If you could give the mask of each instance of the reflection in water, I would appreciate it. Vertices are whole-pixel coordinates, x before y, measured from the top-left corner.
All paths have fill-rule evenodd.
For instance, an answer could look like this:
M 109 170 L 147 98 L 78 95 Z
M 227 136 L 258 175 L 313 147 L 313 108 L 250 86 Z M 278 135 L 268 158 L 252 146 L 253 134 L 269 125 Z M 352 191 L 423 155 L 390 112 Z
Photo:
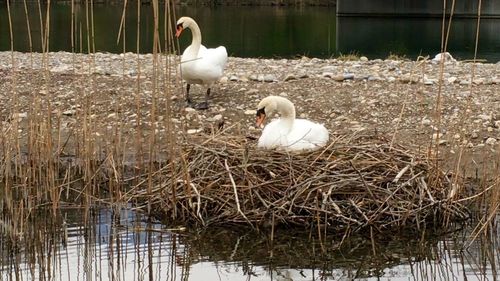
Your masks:
M 193 233 L 169 231 L 160 225 L 149 222 L 137 213 L 126 209 L 116 212 L 110 209 L 91 209 L 87 216 L 84 210 L 69 210 L 55 218 L 49 213 L 38 213 L 35 219 L 27 224 L 24 232 L 18 232 L 17 239 L 10 239 L 5 227 L 1 231 L 0 280 L 208 280 L 434 280 L 469 280 L 498 279 L 499 253 L 498 229 L 473 243 L 471 247 L 463 247 L 466 239 L 464 232 L 440 240 L 430 237 L 420 239 L 376 237 L 372 240 L 367 237 L 352 237 L 342 242 L 342 237 L 331 236 L 319 243 L 314 232 L 301 234 L 278 231 L 271 242 L 268 232 L 255 233 L 243 230 L 215 229 L 205 229 Z M 489 244 L 482 243 L 489 240 Z
M 441 29 L 442 19 L 436 18 L 386 18 L 374 17 L 370 18 L 360 17 L 337 17 L 337 51 L 344 53 L 355 52 L 362 54 L 369 54 L 373 57 L 387 57 L 391 52 L 400 55 L 405 55 L 412 59 L 420 55 L 434 55 L 440 52 L 441 40 Z M 458 59 L 473 59 L 476 34 L 476 19 L 455 19 L 452 21 L 447 50 Z M 500 22 L 495 19 L 482 19 L 480 27 L 478 58 L 495 62 L 500 60 Z
M 441 44 L 441 19 L 409 18 L 392 18 L 336 17 L 335 8 L 315 7 L 286 8 L 280 7 L 219 7 L 215 8 L 184 6 L 177 6 L 176 13 L 177 17 L 184 15 L 194 17 L 201 27 L 204 45 L 211 47 L 225 45 L 230 56 L 245 57 L 290 57 L 301 55 L 324 58 L 356 52 L 369 58 L 385 58 L 391 53 L 408 56 L 413 59 L 420 55 L 434 55 L 439 52 Z M 123 45 L 117 41 L 123 5 L 96 5 L 94 9 L 95 43 L 95 51 L 118 53 L 123 52 Z M 71 6 L 67 4 L 52 4 L 50 28 L 50 51 L 62 50 L 71 51 Z M 470 59 L 473 55 L 476 26 L 476 19 L 454 19 L 452 25 L 449 46 L 451 53 L 460 59 Z M 482 19 L 481 24 L 478 57 L 495 62 L 500 60 L 500 22 L 495 19 Z M 11 5 L 14 34 L 14 49 L 20 51 L 29 51 L 28 32 L 23 4 L 19 2 Z M 153 23 L 152 6 L 143 4 L 140 14 L 141 21 L 140 34 L 140 53 L 151 53 L 153 44 Z M 74 50 L 87 52 L 87 31 L 85 18 L 86 10 L 84 5 L 76 5 L 75 12 L 76 17 Z M 128 5 L 125 21 L 126 31 L 126 51 L 137 51 L 137 5 Z M 41 29 L 37 4 L 31 3 L 28 10 L 33 41 L 33 51 L 41 52 Z M 5 5 L 0 5 L 0 51 L 9 50 L 10 46 L 8 18 Z M 180 41 L 181 50 L 189 45 L 190 36 L 183 36 Z M 164 18 L 160 17 L 160 37 L 164 38 Z

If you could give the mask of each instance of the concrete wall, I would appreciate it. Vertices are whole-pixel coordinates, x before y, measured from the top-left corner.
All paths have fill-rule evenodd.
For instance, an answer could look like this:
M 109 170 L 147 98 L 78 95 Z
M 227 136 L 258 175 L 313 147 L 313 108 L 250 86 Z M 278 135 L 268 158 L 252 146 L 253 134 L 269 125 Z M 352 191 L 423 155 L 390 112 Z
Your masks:
M 337 0 L 337 14 L 340 16 L 401 16 L 406 17 L 410 16 L 419 17 L 427 17 L 431 16 L 436 17 L 442 16 L 443 10 L 443 0 Z M 478 8 L 478 1 L 474 0 L 456 0 L 455 5 L 454 16 L 461 17 L 473 17 L 477 16 Z M 481 11 L 482 17 L 500 17 L 500 0 L 482 0 L 482 6 Z M 451 11 L 452 0 L 447 0 L 447 13 Z

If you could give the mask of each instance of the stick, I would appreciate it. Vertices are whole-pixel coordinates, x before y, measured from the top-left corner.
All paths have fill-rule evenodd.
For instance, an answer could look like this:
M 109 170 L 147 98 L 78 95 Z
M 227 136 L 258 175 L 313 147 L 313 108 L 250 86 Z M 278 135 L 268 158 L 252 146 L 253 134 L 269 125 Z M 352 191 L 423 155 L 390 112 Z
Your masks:
M 226 170 L 227 171 L 231 182 L 233 187 L 233 191 L 234 191 L 237 208 L 237 210 L 245 219 L 249 224 L 253 227 L 252 223 L 250 222 L 246 216 L 241 210 L 238 197 L 236 185 L 229 168 L 227 161 L 227 159 L 226 158 L 224 162 Z

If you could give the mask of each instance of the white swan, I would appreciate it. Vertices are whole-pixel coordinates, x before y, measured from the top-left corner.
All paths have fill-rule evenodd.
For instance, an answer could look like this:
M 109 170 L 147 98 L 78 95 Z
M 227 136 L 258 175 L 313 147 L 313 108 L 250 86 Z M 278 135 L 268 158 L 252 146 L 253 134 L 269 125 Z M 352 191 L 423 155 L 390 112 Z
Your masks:
M 258 105 L 256 122 L 259 128 L 267 116 L 277 112 L 282 116 L 278 119 L 274 120 L 264 127 L 261 137 L 258 139 L 258 147 L 270 149 L 275 148 L 283 149 L 287 151 L 312 150 L 325 146 L 329 138 L 328 130 L 322 125 L 305 119 L 295 119 L 295 108 L 292 102 L 285 98 L 278 96 L 268 96 L 260 101 Z
M 191 17 L 182 17 L 177 21 L 176 30 L 176 37 L 180 36 L 183 30 L 187 28 L 191 29 L 192 35 L 192 40 L 191 45 L 186 48 L 183 53 L 181 59 L 180 70 L 182 78 L 187 82 L 187 89 L 186 100 L 190 105 L 191 101 L 189 96 L 190 84 L 206 84 L 208 87 L 205 97 L 205 102 L 197 106 L 198 109 L 208 109 L 208 97 L 210 94 L 210 89 L 211 85 L 222 77 L 223 73 L 228 57 L 226 49 L 223 45 L 216 48 L 207 48 L 201 44 L 202 39 L 200 29 L 196 22 Z

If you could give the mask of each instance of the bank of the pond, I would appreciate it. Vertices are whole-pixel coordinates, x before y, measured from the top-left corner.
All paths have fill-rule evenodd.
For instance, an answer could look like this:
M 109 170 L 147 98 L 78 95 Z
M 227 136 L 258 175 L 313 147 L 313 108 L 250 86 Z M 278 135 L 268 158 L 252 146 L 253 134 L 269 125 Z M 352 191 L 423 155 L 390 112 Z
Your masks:
M 321 59 L 304 57 L 296 59 L 263 59 L 230 57 L 224 77 L 213 87 L 208 110 L 200 111 L 187 107 L 183 99 L 183 85 L 176 73 L 179 56 L 159 56 L 155 65 L 153 55 L 105 54 L 86 55 L 65 53 L 35 54 L 1 52 L 0 57 L 0 81 L 2 165 L 8 167 L 13 160 L 16 170 L 5 169 L 7 176 L 19 173 L 30 179 L 39 166 L 45 171 L 62 159 L 83 159 L 77 170 L 87 175 L 83 180 L 94 181 L 101 175 L 111 188 L 127 182 L 124 167 L 133 167 L 139 174 L 152 169 L 155 162 L 175 154 L 174 166 L 164 166 L 135 185 L 156 198 L 156 210 L 166 208 L 165 215 L 171 218 L 172 206 L 186 199 L 176 207 L 190 214 L 201 223 L 207 223 L 207 218 L 220 218 L 220 213 L 210 217 L 205 210 L 222 210 L 230 198 L 234 204 L 242 199 L 240 209 L 231 205 L 232 213 L 222 213 L 223 219 L 238 222 L 248 220 L 269 222 L 276 218 L 285 223 L 301 223 L 302 217 L 286 217 L 286 211 L 303 215 L 327 224 L 335 224 L 341 218 L 343 225 L 382 228 L 386 219 L 398 226 L 403 222 L 421 224 L 429 219 L 435 225 L 451 214 L 463 219 L 466 213 L 453 202 L 458 193 L 468 194 L 462 176 L 497 177 L 500 133 L 500 65 L 454 61 L 444 63 L 442 80 L 440 63 L 429 59 L 417 61 L 397 60 L 370 60 L 366 58 Z M 285 96 L 295 103 L 297 115 L 323 123 L 330 132 L 331 144 L 325 151 L 295 159 L 284 154 L 276 155 L 257 150 L 254 145 L 262 129 L 255 127 L 255 110 L 258 102 L 267 95 Z M 279 183 L 294 188 L 284 195 L 281 189 L 254 192 L 256 186 L 273 186 L 290 171 L 297 171 Z M 344 189 L 327 190 L 328 181 L 338 180 L 337 188 L 346 183 L 346 174 L 355 182 Z M 202 101 L 205 87 L 193 86 L 190 91 L 195 101 Z M 177 190 L 174 195 L 161 193 L 168 180 Z M 441 153 L 437 162 L 434 153 L 426 154 L 430 146 Z M 244 204 L 259 206 L 242 215 Z M 23 172 L 22 162 L 34 165 Z M 359 217 L 345 217 L 344 213 L 357 213 Z M 213 193 L 221 178 L 225 179 L 223 184 Z M 326 203 L 329 207 L 328 214 L 322 211 Z M 213 204 L 225 196 L 219 207 Z M 200 169 L 215 164 L 213 169 Z M 407 156 L 397 156 L 403 150 Z
M 445 63 L 442 86 L 440 86 L 440 64 L 431 60 L 416 61 L 398 60 L 369 60 L 365 58 L 354 60 L 303 58 L 295 59 L 263 59 L 230 57 L 223 80 L 213 87 L 209 110 L 199 111 L 184 106 L 182 83 L 175 73 L 178 60 L 175 56 L 161 57 L 161 65 L 168 61 L 170 76 L 160 75 L 158 90 L 153 89 L 153 55 L 139 55 L 140 71 L 137 66 L 137 55 L 130 53 L 123 55 L 98 53 L 92 56 L 60 52 L 48 54 L 48 72 L 43 71 L 41 54 L 33 54 L 2 52 L 0 56 L 0 102 L 4 105 L 0 110 L 3 127 L 7 127 L 15 115 L 20 123 L 19 134 L 24 138 L 29 132 L 26 126 L 32 118 L 33 102 L 37 99 L 43 112 L 51 102 L 52 116 L 60 118 L 60 133 L 68 137 L 66 149 L 73 149 L 78 140 L 76 136 L 86 104 L 91 108 L 90 113 L 95 141 L 105 146 L 109 144 L 109 136 L 119 128 L 124 137 L 125 147 L 134 148 L 134 137 L 139 127 L 145 134 L 155 125 L 160 144 L 165 136 L 166 106 L 171 101 L 173 131 L 193 134 L 205 128 L 216 127 L 222 123 L 234 133 L 243 132 L 257 137 L 261 131 L 254 126 L 255 109 L 259 100 L 268 95 L 283 95 L 295 103 L 298 116 L 322 122 L 334 136 L 360 131 L 366 134 L 390 137 L 394 142 L 425 150 L 433 138 L 439 137 L 440 148 L 452 158 L 463 150 L 470 152 L 484 151 L 489 155 L 495 155 L 500 137 L 500 63 L 494 64 L 453 61 Z M 201 101 L 206 88 L 193 85 L 191 92 L 195 101 Z M 151 120 L 153 104 L 156 108 L 155 120 Z M 11 67 L 13 57 L 15 68 Z

